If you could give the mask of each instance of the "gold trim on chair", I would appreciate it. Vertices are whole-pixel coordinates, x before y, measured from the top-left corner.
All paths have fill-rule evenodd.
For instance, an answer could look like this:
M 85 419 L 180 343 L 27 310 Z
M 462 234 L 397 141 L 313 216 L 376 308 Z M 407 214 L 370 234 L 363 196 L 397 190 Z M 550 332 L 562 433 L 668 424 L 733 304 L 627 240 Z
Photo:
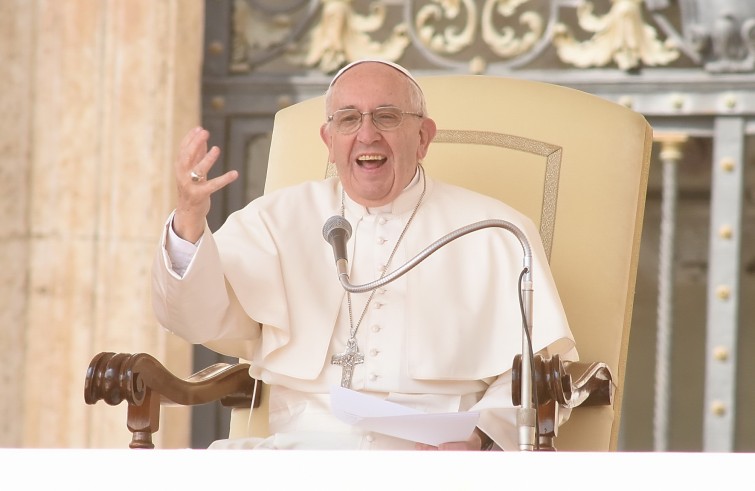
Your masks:
M 543 188 L 543 198 L 540 222 L 540 232 L 542 240 L 548 259 L 550 258 L 554 234 L 558 195 L 559 176 L 562 157 L 562 147 L 535 140 L 502 133 L 482 131 L 460 130 L 438 130 L 434 143 L 458 143 L 496 146 L 525 152 L 536 155 L 546 157 L 545 172 Z

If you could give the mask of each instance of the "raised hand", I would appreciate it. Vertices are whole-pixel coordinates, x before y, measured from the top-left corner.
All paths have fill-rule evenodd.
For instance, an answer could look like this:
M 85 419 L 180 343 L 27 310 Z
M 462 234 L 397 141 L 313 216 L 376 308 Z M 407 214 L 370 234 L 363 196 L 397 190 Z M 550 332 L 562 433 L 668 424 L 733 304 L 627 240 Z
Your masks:
M 208 180 L 207 176 L 220 154 L 220 150 L 217 146 L 207 149 L 209 132 L 201 127 L 196 127 L 187 133 L 182 140 L 174 167 L 178 193 L 178 197 L 175 215 L 173 221 L 173 227 L 176 234 L 183 239 L 193 243 L 197 241 L 203 234 L 207 215 L 210 209 L 211 204 L 210 195 L 226 186 L 238 178 L 238 172 L 234 170 L 229 171 L 222 175 Z

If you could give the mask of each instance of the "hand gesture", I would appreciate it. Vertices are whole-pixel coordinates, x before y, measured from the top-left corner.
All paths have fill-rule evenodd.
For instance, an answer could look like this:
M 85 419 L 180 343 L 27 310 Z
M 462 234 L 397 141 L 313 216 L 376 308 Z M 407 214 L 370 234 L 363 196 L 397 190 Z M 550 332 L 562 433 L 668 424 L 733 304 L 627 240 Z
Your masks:
M 183 239 L 193 243 L 200 239 L 204 231 L 207 214 L 209 213 L 211 202 L 210 198 L 211 194 L 221 189 L 237 179 L 239 173 L 234 170 L 212 179 L 206 177 L 220 154 L 220 150 L 216 145 L 207 150 L 209 132 L 200 127 L 196 127 L 187 133 L 182 140 L 175 164 L 175 175 L 178 193 L 178 199 L 173 222 L 173 227 L 176 234 Z
M 469 439 L 467 441 L 442 443 L 438 446 L 434 446 L 421 443 L 415 443 L 415 450 L 436 451 L 457 451 L 478 450 L 482 450 L 483 444 L 483 435 L 479 429 L 475 428 Z M 485 439 L 490 440 L 486 436 Z

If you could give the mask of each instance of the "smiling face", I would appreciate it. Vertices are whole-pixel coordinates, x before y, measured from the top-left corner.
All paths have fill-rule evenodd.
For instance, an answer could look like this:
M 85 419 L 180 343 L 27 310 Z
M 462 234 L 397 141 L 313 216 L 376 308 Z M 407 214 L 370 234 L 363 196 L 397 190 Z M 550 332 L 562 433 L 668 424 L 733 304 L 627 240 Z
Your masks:
M 321 126 L 320 135 L 329 150 L 329 160 L 335 162 L 339 177 L 347 194 L 355 201 L 367 207 L 381 206 L 393 201 L 409 183 L 415 174 L 418 163 L 425 157 L 428 147 L 436 132 L 436 126 L 432 119 L 405 115 L 400 126 L 391 130 L 380 130 L 376 128 L 369 114 L 363 116 L 361 127 L 355 132 L 348 134 L 339 133 L 332 122 L 327 122 Z M 421 102 L 413 93 L 413 82 L 401 72 L 385 64 L 376 62 L 365 62 L 356 65 L 340 75 L 333 85 L 326 100 L 326 114 L 330 117 L 335 111 L 349 108 L 369 113 L 379 107 L 394 106 L 406 112 L 422 113 Z

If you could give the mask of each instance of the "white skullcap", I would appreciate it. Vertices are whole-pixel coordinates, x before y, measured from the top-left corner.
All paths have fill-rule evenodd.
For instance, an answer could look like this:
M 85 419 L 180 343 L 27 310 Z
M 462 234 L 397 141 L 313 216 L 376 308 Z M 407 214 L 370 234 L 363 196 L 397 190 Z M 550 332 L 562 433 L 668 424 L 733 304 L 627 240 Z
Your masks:
M 416 80 L 408 70 L 400 65 L 386 60 L 378 59 L 371 59 L 362 59 L 354 61 L 341 68 L 335 75 L 330 82 L 329 87 L 332 87 L 338 78 L 344 73 L 355 66 L 363 63 L 367 63 L 371 62 L 376 63 L 380 63 L 389 66 L 402 73 L 416 86 L 422 92 L 421 88 Z

